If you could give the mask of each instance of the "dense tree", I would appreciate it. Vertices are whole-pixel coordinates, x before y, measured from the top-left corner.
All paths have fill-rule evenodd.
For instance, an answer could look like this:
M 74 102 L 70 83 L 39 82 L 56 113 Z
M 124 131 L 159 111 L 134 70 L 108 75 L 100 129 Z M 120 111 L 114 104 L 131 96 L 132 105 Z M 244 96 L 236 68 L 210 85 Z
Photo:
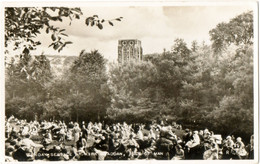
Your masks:
M 80 110 L 83 112 L 87 112 L 92 113 L 93 119 L 99 120 L 104 117 L 105 112 L 106 114 L 106 109 L 110 104 L 110 90 L 108 86 L 108 77 L 106 73 L 106 61 L 102 55 L 96 50 L 89 53 L 82 51 L 77 59 L 74 63 L 71 68 L 71 72 L 68 77 L 69 77 L 70 81 L 68 81 L 71 85 L 71 93 L 76 96 L 73 98 L 78 100 L 74 103 L 79 105 L 74 107 L 76 111 Z M 95 118 L 93 114 L 97 114 Z M 77 116 L 78 118 L 78 113 Z
M 7 93 L 13 93 L 11 94 L 13 97 L 18 96 L 23 96 L 27 94 L 29 92 L 36 96 L 40 93 L 44 92 L 45 86 L 46 83 L 49 82 L 52 76 L 50 69 L 50 63 L 48 59 L 43 55 L 33 57 L 29 55 L 23 55 L 16 63 L 14 59 L 10 63 L 6 63 L 6 81 L 7 79 L 6 87 Z
M 238 49 L 234 52 L 233 50 L 232 56 L 225 62 L 230 62 L 228 66 L 224 61 L 220 68 L 222 69 L 228 67 L 225 72 L 220 70 L 219 74 L 223 74 L 221 76 L 221 81 L 218 86 L 219 90 L 222 94 L 219 101 L 219 105 L 209 116 L 209 117 L 214 115 L 211 120 L 211 122 L 215 128 L 222 128 L 222 131 L 227 128 L 231 128 L 238 134 L 244 135 L 246 133 L 248 134 L 253 133 L 253 50 L 252 46 L 244 46 L 236 48 Z M 220 81 L 219 76 L 215 79 Z M 217 125 L 214 121 L 219 120 Z M 219 85 L 222 83 L 223 85 Z
M 174 54 L 178 54 L 182 56 L 183 58 L 187 58 L 190 54 L 190 52 L 189 48 L 188 48 L 186 43 L 185 43 L 184 39 L 178 38 L 174 40 L 174 44 L 171 49 L 171 50 Z
M 215 53 L 221 52 L 221 51 L 225 50 L 225 48 L 231 44 L 240 45 L 252 45 L 253 43 L 253 13 L 254 12 L 251 11 L 244 13 L 232 19 L 227 23 L 222 22 L 217 25 L 216 28 L 213 29 L 209 32 L 211 39 L 212 42 L 213 40 L 212 47 Z
M 27 54 L 22 56 L 18 61 L 13 60 L 12 59 L 10 63 L 6 63 L 6 81 L 5 85 L 6 90 L 5 95 L 6 93 L 6 110 L 14 110 L 8 107 L 17 104 L 14 100 L 18 100 L 20 102 L 24 102 L 23 108 L 17 107 L 23 110 L 19 112 L 15 114 L 21 113 L 26 115 L 26 119 L 27 118 L 33 119 L 35 116 L 31 117 L 32 111 L 34 111 L 36 115 L 40 114 L 39 111 L 42 108 L 40 102 L 44 101 L 48 93 L 46 89 L 47 84 L 51 81 L 52 76 L 50 68 L 50 63 L 48 59 L 43 55 L 33 57 Z
M 156 69 L 151 62 L 136 62 L 132 61 L 123 65 L 119 65 L 115 64 L 110 65 L 109 73 L 110 79 L 110 86 L 112 93 L 112 102 L 111 107 L 108 111 L 109 117 L 116 120 L 119 119 L 122 121 L 124 119 L 131 122 L 132 121 L 127 119 L 131 117 L 133 120 L 140 120 L 146 113 L 151 112 L 154 107 L 155 101 L 157 101 L 156 88 L 156 78 L 157 74 Z
M 192 40 L 191 46 L 191 50 L 192 52 L 196 52 L 198 49 L 199 48 L 198 43 L 195 39 L 193 42 Z

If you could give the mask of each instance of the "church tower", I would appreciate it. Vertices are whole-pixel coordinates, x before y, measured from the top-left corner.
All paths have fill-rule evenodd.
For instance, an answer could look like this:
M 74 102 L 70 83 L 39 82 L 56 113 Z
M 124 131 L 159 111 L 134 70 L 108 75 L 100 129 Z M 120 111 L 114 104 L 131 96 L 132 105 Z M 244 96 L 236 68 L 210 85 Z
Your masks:
M 124 40 L 119 40 L 118 43 L 118 63 L 122 64 L 131 60 L 141 61 L 143 58 L 142 50 L 141 41 L 140 41 L 136 39 L 128 39 Z

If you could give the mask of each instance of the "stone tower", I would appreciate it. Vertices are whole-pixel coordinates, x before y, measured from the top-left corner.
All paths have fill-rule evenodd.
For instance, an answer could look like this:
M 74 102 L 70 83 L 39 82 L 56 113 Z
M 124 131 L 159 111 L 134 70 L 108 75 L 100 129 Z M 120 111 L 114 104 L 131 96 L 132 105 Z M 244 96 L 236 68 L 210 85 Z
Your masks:
M 127 39 L 125 40 L 119 40 L 118 43 L 118 63 L 122 63 L 129 62 L 131 60 L 141 61 L 143 57 L 141 43 L 142 42 L 136 39 Z

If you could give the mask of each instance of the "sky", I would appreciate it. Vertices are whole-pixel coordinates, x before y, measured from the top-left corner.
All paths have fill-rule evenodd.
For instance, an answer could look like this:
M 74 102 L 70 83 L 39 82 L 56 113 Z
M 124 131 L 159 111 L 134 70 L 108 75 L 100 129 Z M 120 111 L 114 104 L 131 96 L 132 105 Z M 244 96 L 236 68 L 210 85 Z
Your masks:
M 197 40 L 199 44 L 203 41 L 210 45 L 209 31 L 215 27 L 218 23 L 227 22 L 232 18 L 246 11 L 252 10 L 252 6 L 243 5 L 233 6 L 126 6 L 118 7 L 114 6 L 106 7 L 80 7 L 84 15 L 78 20 L 73 20 L 70 26 L 68 20 L 66 20 L 61 23 L 53 23 L 59 27 L 67 30 L 64 32 L 70 36 L 65 39 L 73 42 L 73 44 L 67 46 L 59 53 L 48 46 L 51 42 L 50 36 L 45 33 L 40 34 L 37 39 L 41 41 L 42 45 L 38 47 L 36 51 L 32 51 L 32 54 L 43 54 L 77 56 L 84 48 L 86 51 L 97 50 L 107 59 L 110 61 L 117 61 L 117 45 L 119 39 L 137 39 L 141 41 L 143 50 L 143 54 L 159 53 L 163 52 L 163 49 L 170 50 L 176 38 L 183 38 L 188 45 L 188 47 L 193 40 Z M 86 16 L 91 16 L 97 14 L 99 18 L 112 19 L 119 17 L 123 17 L 122 21 L 114 21 L 114 26 L 111 26 L 107 23 L 104 24 L 104 28 L 100 30 L 96 27 L 85 26 L 85 20 Z

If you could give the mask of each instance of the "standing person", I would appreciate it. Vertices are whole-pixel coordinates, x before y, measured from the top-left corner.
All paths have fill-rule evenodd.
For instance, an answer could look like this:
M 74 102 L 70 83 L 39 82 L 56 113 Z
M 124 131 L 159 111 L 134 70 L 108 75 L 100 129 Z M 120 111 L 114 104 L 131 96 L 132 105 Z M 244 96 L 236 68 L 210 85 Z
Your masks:
M 143 140 L 144 135 L 143 134 L 142 130 L 139 128 L 136 134 L 136 138 L 139 140 Z
M 142 150 L 144 143 L 144 137 L 143 133 L 141 129 L 141 126 L 139 126 L 138 130 L 135 137 L 136 141 Z
M 87 147 L 87 143 L 86 139 L 81 136 L 83 135 L 80 135 L 79 139 L 76 144 L 77 149 L 80 150 L 78 149 L 83 149 L 83 150 Z
M 73 130 L 74 132 L 74 143 L 78 143 L 77 142 L 79 139 L 81 130 L 78 123 L 75 123 L 74 126 Z
M 8 138 L 9 138 L 10 134 L 13 130 L 13 129 L 9 122 L 6 122 L 5 127 L 5 137 Z
M 250 144 L 249 147 L 250 145 L 249 150 L 249 159 L 254 159 L 254 135 L 251 135 L 250 142 Z
M 156 137 L 155 132 L 154 134 L 152 127 L 149 132 L 148 137 L 150 139 L 156 139 Z
M 59 142 L 65 142 L 66 130 L 64 126 L 62 125 L 61 124 L 61 128 L 59 132 Z
M 67 129 L 66 138 L 66 140 L 71 141 L 72 141 L 73 136 L 71 135 L 73 135 L 72 132 L 73 134 L 72 129 Z
M 201 143 L 204 143 L 204 136 L 203 138 L 204 134 L 203 130 L 200 130 L 198 136 L 199 134 L 199 136 Z
M 85 124 L 85 120 L 84 122 L 83 120 L 81 128 L 82 133 L 82 137 L 86 139 L 87 141 L 88 137 L 88 131 Z

